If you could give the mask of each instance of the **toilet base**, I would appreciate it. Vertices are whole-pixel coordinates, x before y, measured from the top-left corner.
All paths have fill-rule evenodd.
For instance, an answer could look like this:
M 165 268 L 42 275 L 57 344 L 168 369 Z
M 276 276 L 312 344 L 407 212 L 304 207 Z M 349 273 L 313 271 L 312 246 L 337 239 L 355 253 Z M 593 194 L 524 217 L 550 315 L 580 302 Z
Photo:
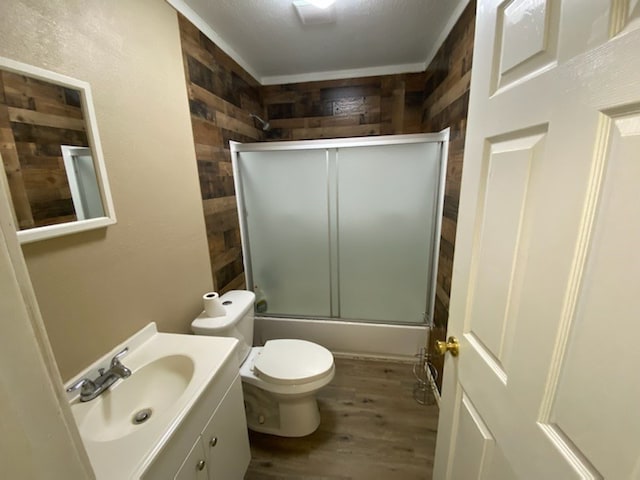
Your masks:
M 248 429 L 258 432 L 287 437 L 301 437 L 313 433 L 318 427 L 320 423 L 320 415 L 316 398 L 314 392 L 308 395 L 291 397 L 286 395 L 275 394 L 261 389 L 251 384 L 242 382 Z

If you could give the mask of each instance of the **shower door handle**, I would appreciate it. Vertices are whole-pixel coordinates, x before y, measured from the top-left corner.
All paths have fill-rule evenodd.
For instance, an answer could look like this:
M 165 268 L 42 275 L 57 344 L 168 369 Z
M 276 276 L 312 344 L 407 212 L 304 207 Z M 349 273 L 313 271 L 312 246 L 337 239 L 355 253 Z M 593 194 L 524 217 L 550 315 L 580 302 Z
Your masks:
M 452 356 L 456 357 L 459 353 L 459 342 L 457 338 L 451 335 L 446 342 L 442 341 L 436 341 L 435 347 L 437 354 L 444 355 L 447 351 L 451 353 Z

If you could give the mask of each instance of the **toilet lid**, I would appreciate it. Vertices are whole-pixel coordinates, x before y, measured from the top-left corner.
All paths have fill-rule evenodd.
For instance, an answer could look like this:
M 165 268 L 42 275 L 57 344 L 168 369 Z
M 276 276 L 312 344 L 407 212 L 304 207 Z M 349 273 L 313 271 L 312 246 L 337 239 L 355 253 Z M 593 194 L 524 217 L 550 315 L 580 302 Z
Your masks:
M 333 357 L 330 351 L 323 347 L 314 343 L 302 340 L 284 339 L 267 341 L 254 363 L 254 370 L 267 381 L 279 384 L 290 384 L 310 382 L 326 375 L 333 368 Z

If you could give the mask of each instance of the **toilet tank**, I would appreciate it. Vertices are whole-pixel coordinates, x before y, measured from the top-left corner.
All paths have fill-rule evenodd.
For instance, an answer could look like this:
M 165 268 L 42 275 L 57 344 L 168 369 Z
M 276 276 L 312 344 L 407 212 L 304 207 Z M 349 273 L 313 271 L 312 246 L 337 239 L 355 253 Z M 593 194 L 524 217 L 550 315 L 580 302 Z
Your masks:
M 249 353 L 253 344 L 254 312 L 255 293 L 243 290 L 234 290 L 226 293 L 219 298 L 226 311 L 226 315 L 218 317 L 208 317 L 204 310 L 191 324 L 193 333 L 199 335 L 203 335 L 229 337 L 236 337 L 240 342 L 237 350 L 240 364 L 245 360 Z

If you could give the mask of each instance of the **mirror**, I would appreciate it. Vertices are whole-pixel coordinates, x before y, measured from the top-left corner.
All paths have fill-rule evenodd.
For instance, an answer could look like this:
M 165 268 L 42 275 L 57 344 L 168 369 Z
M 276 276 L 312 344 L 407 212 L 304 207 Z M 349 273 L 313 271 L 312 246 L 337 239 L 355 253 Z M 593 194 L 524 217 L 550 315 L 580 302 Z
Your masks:
M 107 226 L 115 223 L 115 216 L 100 145 L 89 83 L 0 57 L 0 154 L 2 158 L 20 242 L 25 243 Z

